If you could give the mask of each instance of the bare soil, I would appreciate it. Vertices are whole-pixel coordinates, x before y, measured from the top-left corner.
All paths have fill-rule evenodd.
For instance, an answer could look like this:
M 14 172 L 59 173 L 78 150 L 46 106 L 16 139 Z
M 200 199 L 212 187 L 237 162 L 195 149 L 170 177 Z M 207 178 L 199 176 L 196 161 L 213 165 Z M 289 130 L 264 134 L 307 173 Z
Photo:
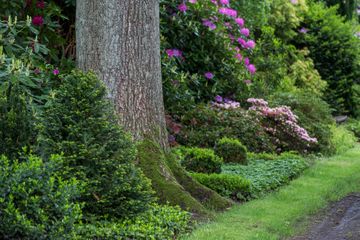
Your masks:
M 292 240 L 360 240 L 360 193 L 353 193 L 344 198 L 343 199 L 332 204 L 324 211 L 313 219 L 310 227 L 307 233 L 303 235 L 292 238 Z

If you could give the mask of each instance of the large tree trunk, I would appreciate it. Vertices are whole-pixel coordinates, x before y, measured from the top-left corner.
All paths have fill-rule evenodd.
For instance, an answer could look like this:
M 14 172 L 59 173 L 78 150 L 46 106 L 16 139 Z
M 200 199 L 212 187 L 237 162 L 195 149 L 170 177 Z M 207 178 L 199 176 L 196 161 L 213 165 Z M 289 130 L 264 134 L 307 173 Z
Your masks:
M 208 212 L 202 204 L 214 209 L 224 209 L 230 205 L 229 201 L 225 200 L 216 193 L 193 180 L 173 159 L 165 154 L 167 148 L 167 135 L 166 131 L 161 76 L 159 22 L 159 0 L 77 0 L 76 32 L 77 50 L 77 66 L 84 71 L 92 70 L 104 81 L 108 88 L 110 97 L 115 104 L 122 125 L 133 134 L 135 139 L 143 142 L 138 145 L 139 155 L 139 165 L 147 176 L 152 180 L 153 186 L 162 201 L 169 201 L 174 204 L 178 204 L 184 208 L 202 214 Z
M 151 137 L 166 150 L 167 138 L 165 123 L 161 75 L 160 50 L 159 15 L 159 5 L 157 0 L 108 0 L 104 1 L 92 0 L 78 0 L 77 5 L 77 17 L 76 21 L 77 27 L 77 66 L 85 71 L 94 70 L 105 83 L 109 90 L 109 96 L 114 102 L 120 117 L 121 124 L 132 133 L 136 140 L 141 140 L 146 136 Z

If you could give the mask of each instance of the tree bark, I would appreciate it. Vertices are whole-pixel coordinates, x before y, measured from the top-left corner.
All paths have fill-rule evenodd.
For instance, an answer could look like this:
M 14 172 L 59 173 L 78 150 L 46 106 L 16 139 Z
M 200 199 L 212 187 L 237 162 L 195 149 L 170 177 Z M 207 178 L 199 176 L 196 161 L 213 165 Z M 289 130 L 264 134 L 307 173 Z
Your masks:
M 161 201 L 179 205 L 201 215 L 208 213 L 203 205 L 213 209 L 224 209 L 230 206 L 230 202 L 211 190 L 194 181 L 173 159 L 166 154 L 168 148 L 163 99 L 161 74 L 160 53 L 160 41 L 159 4 L 158 0 L 77 0 L 76 18 L 77 66 L 84 71 L 94 71 L 107 86 L 109 93 L 109 98 L 115 103 L 116 109 L 120 117 L 120 122 L 127 130 L 133 134 L 135 140 L 140 140 L 138 147 L 138 164 L 142 169 L 147 177 L 152 180 L 152 184 Z
M 104 1 L 92 0 L 78 0 L 76 13 L 77 66 L 84 71 L 93 70 L 107 86 L 109 91 L 109 98 L 115 103 L 116 109 L 120 117 L 120 123 L 134 136 L 135 140 L 142 140 L 145 136 L 150 137 L 167 150 L 167 136 L 165 123 L 161 75 L 159 17 L 159 5 L 158 0 L 108 0 Z

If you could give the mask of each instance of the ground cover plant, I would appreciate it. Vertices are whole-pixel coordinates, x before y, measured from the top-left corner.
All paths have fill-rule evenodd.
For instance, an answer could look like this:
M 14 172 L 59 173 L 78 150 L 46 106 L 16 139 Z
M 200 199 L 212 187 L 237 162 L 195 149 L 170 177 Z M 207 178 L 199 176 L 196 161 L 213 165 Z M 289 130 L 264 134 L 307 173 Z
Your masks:
M 231 174 L 242 177 L 250 181 L 251 186 L 250 189 L 250 198 L 257 198 L 263 196 L 272 191 L 277 189 L 282 186 L 288 184 L 292 180 L 299 176 L 305 169 L 309 167 L 309 163 L 305 159 L 299 158 L 291 159 L 293 158 L 284 158 L 276 159 L 271 160 L 263 160 L 259 159 L 255 160 L 251 160 L 248 166 L 234 165 L 224 165 L 221 171 L 225 174 Z

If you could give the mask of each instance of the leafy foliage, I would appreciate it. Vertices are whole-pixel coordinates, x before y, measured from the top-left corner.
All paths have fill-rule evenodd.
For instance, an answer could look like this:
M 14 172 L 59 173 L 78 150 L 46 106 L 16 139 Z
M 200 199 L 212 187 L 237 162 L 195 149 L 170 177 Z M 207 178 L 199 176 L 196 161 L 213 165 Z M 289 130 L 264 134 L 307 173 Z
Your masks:
M 356 119 L 351 119 L 350 121 L 346 123 L 346 127 L 349 131 L 353 132 L 355 136 L 359 139 L 360 139 L 360 120 Z
M 210 149 L 196 148 L 183 148 L 184 153 L 183 154 L 183 159 L 181 160 L 181 164 L 186 170 L 194 172 L 205 173 L 220 173 L 221 171 L 221 166 L 223 162 L 223 159 L 216 155 L 215 155 L 214 151 Z
M 250 192 L 250 182 L 242 177 L 234 175 L 228 174 L 209 174 L 197 173 L 193 173 L 190 175 L 200 183 L 217 192 L 221 195 L 237 200 L 245 200 L 249 196 Z
M 182 210 L 178 207 L 173 207 L 165 205 L 161 206 L 154 204 L 150 208 L 149 210 L 137 216 L 133 219 L 129 219 L 122 221 L 115 222 L 103 221 L 98 221 L 90 224 L 80 225 L 78 231 L 79 239 L 150 239 L 159 240 L 168 239 L 170 240 L 176 238 L 176 237 L 189 231 L 190 214 Z
M 261 196 L 271 191 L 276 189 L 285 184 L 289 183 L 289 181 L 298 176 L 302 171 L 308 167 L 306 160 L 298 158 L 280 159 L 270 161 L 262 160 L 254 160 L 250 162 L 248 166 L 238 165 L 227 165 L 223 166 L 223 174 L 235 174 L 236 176 L 240 176 L 250 181 L 251 183 L 251 197 L 256 198 Z
M 297 38 L 296 42 L 299 47 L 307 47 L 310 51 L 310 56 L 313 60 L 316 68 L 323 79 L 327 81 L 328 87 L 325 95 L 328 102 L 335 109 L 337 113 L 349 113 L 353 114 L 357 112 L 358 103 L 354 102 L 352 87 L 360 77 L 360 70 L 359 60 L 360 52 L 359 41 L 354 35 L 354 30 L 352 24 L 348 22 L 344 22 L 343 18 L 339 17 L 336 13 L 336 8 L 324 8 L 323 4 L 317 3 L 313 3 L 306 13 L 302 26 L 309 31 Z
M 81 205 L 75 201 L 80 194 L 80 190 L 82 186 L 75 178 L 71 178 L 64 180 L 60 174 L 63 166 L 63 161 L 62 157 L 55 155 L 51 156 L 46 162 L 30 154 L 29 156 L 22 156 L 23 161 L 14 160 L 12 161 L 4 156 L 0 156 L 0 207 L 1 211 L 0 218 L 1 223 L 0 228 L 0 237 L 4 239 L 72 239 L 75 235 L 75 224 L 82 218 Z
M 201 102 L 207 102 L 216 95 L 230 96 L 246 89 L 243 80 L 252 76 L 244 63 L 245 56 L 251 56 L 252 48 L 241 45 L 237 39 L 241 39 L 246 43 L 251 40 L 249 34 L 240 34 L 241 29 L 245 28 L 244 23 L 240 24 L 241 28 L 235 21 L 235 17 L 231 17 L 225 14 L 220 13 L 221 6 L 209 1 L 198 1 L 194 3 L 188 3 L 186 2 L 186 11 L 179 11 L 179 5 L 185 2 L 178 0 L 174 1 L 166 0 L 162 0 L 160 5 L 161 13 L 161 31 L 162 51 L 163 55 L 162 59 L 165 105 L 172 113 L 179 114 L 184 110 L 191 110 L 191 104 Z M 170 54 L 169 50 L 176 50 L 176 55 Z M 185 99 L 192 100 L 187 103 Z M 180 104 L 177 100 L 181 101 L 184 105 Z
M 62 77 L 60 86 L 45 107 L 41 119 L 38 152 L 47 159 L 51 153 L 63 153 L 66 165 L 72 175 L 87 183 L 86 191 L 81 197 L 86 203 L 85 208 L 86 212 L 102 216 L 123 217 L 132 215 L 144 211 L 153 200 L 150 183 L 137 168 L 133 166 L 135 155 L 135 149 L 129 136 L 119 127 L 111 105 L 105 98 L 106 90 L 103 84 L 91 73 L 83 73 L 79 71 L 73 71 L 72 74 Z
M 217 143 L 215 147 L 215 153 L 219 156 L 223 158 L 225 163 L 232 163 L 247 164 L 247 151 L 246 147 L 238 140 L 225 137 L 220 139 Z
M 190 111 L 182 117 L 182 121 L 183 127 L 176 137 L 179 143 L 190 146 L 214 147 L 218 139 L 225 137 L 238 139 L 251 151 L 261 152 L 265 151 L 270 152 L 274 151 L 275 147 L 272 140 L 262 127 L 256 116 L 240 108 L 228 110 L 215 108 L 208 105 L 199 105 L 196 109 Z
M 356 140 L 357 140 L 353 132 L 349 131 L 345 126 L 338 126 L 332 125 L 331 128 L 332 134 L 331 143 L 332 149 L 332 153 L 341 154 L 352 148 L 356 144 Z
M 355 0 L 347 0 L 343 1 L 339 0 L 323 0 L 326 4 L 327 6 L 331 6 L 338 5 L 338 13 L 346 17 L 346 19 L 350 20 L 354 17 L 356 17 L 356 11 L 355 11 L 357 7 L 357 1 Z
M 0 154 L 4 154 L 11 159 L 15 159 L 19 156 L 19 152 L 23 148 L 29 149 L 34 140 L 34 110 L 27 104 L 29 101 L 28 96 L 24 93 L 18 82 L 9 80 L 9 82 L 0 86 Z

